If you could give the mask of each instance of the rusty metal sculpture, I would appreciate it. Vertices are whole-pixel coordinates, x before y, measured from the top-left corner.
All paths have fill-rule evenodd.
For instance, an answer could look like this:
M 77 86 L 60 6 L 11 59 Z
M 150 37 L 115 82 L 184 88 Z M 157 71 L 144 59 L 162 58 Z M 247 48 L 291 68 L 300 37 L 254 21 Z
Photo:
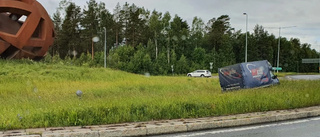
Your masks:
M 8 59 L 17 59 L 24 58 L 37 59 L 43 57 L 53 43 L 54 37 L 53 24 L 48 14 L 41 4 L 35 0 L 0 0 L 0 57 Z

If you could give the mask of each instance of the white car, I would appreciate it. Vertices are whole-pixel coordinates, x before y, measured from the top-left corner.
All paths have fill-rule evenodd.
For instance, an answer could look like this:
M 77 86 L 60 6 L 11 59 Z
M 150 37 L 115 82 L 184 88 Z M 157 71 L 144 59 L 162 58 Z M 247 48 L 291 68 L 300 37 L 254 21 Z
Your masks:
M 188 77 L 211 77 L 211 72 L 207 70 L 196 70 L 192 72 L 187 74 Z

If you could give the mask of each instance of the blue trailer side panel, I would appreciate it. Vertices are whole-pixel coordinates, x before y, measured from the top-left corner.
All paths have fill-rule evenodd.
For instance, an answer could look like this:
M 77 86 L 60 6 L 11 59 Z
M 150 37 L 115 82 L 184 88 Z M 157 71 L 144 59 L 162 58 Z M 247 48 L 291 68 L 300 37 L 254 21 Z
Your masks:
M 242 72 L 240 64 L 234 64 L 236 65 L 227 66 L 223 68 L 219 68 L 218 70 L 220 82 L 220 85 L 223 91 L 228 90 L 239 89 L 244 88 Z
M 241 63 L 241 67 L 243 75 L 244 75 L 243 79 L 245 87 L 243 88 L 250 88 L 263 86 L 268 85 L 274 84 L 270 73 L 271 66 L 269 65 L 267 60 L 262 60 L 264 61 L 257 61 L 253 62 Z

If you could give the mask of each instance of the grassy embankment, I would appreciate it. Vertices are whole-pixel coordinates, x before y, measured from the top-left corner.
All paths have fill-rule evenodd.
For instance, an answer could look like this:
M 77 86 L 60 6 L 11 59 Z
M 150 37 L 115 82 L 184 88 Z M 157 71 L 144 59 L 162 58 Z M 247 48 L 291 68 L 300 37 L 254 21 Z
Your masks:
M 114 123 L 167 119 L 200 117 L 226 115 L 259 111 L 263 111 L 283 109 L 288 109 L 311 106 L 320 104 L 320 86 L 319 81 L 290 81 L 282 80 L 280 85 L 267 88 L 241 90 L 234 92 L 222 93 L 220 87 L 218 79 L 208 78 L 196 78 L 161 76 L 155 76 L 147 77 L 109 69 L 68 66 L 58 64 L 54 65 L 40 63 L 36 63 L 29 61 L 0 61 L 0 130 L 29 128 L 84 125 L 90 125 Z M 80 99 L 76 94 L 77 89 L 84 92 Z

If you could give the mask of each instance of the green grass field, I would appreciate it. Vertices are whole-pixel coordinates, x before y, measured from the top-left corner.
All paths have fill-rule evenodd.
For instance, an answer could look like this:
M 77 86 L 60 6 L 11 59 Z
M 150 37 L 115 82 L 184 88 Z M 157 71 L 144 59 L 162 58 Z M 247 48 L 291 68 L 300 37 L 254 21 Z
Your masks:
M 0 130 L 32 128 L 43 127 L 72 126 L 78 126 L 130 122 L 155 120 L 164 119 L 191 118 L 226 115 L 251 112 L 272 110 L 287 109 L 312 106 L 320 104 L 320 81 L 291 81 L 281 80 L 281 85 L 266 88 L 241 90 L 233 92 L 222 93 L 220 87 L 218 79 L 212 78 L 196 78 L 164 76 L 153 76 L 147 77 L 115 70 L 100 68 L 93 68 L 69 66 L 61 64 L 45 64 L 40 62 L 24 61 L 6 61 L 0 60 Z M 81 98 L 76 95 L 76 90 L 80 90 L 84 93 Z

